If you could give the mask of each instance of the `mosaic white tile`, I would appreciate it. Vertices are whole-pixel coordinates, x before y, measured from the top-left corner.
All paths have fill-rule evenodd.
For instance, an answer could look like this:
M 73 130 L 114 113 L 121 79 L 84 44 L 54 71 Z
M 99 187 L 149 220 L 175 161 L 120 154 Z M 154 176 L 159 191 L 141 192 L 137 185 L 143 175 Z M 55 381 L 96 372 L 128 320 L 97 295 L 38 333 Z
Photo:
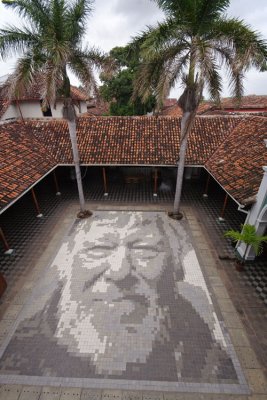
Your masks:
M 50 266 L 41 277 L 20 317 L 15 330 L 6 347 L 2 349 L 0 365 L 0 382 L 13 377 L 30 377 L 48 383 L 58 379 L 73 386 L 76 378 L 88 381 L 126 384 L 137 382 L 149 387 L 179 388 L 191 390 L 198 385 L 201 389 L 213 392 L 217 386 L 225 390 L 225 386 L 243 389 L 243 376 L 228 337 L 224 332 L 214 309 L 211 296 L 190 238 L 186 221 L 172 221 L 162 212 L 106 212 L 97 211 L 91 219 L 74 223 Z

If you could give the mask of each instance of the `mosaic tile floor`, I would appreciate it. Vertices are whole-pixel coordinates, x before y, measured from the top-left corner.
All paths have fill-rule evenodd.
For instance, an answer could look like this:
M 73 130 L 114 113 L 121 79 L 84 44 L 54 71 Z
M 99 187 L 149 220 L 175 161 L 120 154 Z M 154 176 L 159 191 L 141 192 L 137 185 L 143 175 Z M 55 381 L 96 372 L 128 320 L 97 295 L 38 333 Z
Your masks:
M 77 194 L 76 183 L 65 179 L 60 188 L 62 196 L 55 196 L 52 177 L 48 177 L 36 187 L 36 191 L 44 217 L 37 220 L 30 193 L 26 195 L 0 217 L 0 225 L 4 230 L 8 240 L 15 251 L 11 257 L 4 256 L 3 252 L 0 252 L 0 270 L 8 281 L 14 283 L 19 277 L 24 275 L 27 268 L 28 262 L 23 259 L 28 247 L 35 243 L 37 247 L 42 245 L 38 239 L 39 233 L 53 225 L 53 221 L 61 211 L 68 204 L 72 201 L 77 201 Z M 223 233 L 229 229 L 239 229 L 245 218 L 245 214 L 237 211 L 237 206 L 231 199 L 228 203 L 225 214 L 225 222 L 219 222 L 218 217 L 221 211 L 224 199 L 224 192 L 214 183 L 210 185 L 208 199 L 202 196 L 206 181 L 185 182 L 182 198 L 182 203 L 195 207 L 207 229 L 214 244 L 224 254 L 233 255 L 233 248 L 230 240 L 223 237 Z M 86 200 L 100 202 L 104 204 L 109 202 L 154 204 L 172 203 L 174 193 L 170 190 L 159 191 L 157 197 L 153 196 L 152 186 L 147 178 L 141 185 L 123 185 L 117 181 L 110 184 L 108 197 L 104 197 L 104 193 L 101 178 L 96 180 L 84 175 L 84 188 Z M 254 290 L 256 296 L 267 306 L 267 259 L 263 257 L 254 262 L 247 262 L 245 273 L 235 275 L 237 279 Z M 142 168 L 143 173 L 148 176 L 150 171 Z
M 112 382 L 116 382 L 116 388 L 132 387 L 138 389 L 181 391 L 205 391 L 213 393 L 248 393 L 246 382 L 217 307 L 213 304 L 211 290 L 205 279 L 194 249 L 186 220 L 179 222 L 170 220 L 164 212 L 96 211 L 91 219 L 81 221 L 76 220 L 70 228 L 49 268 L 45 270 L 14 326 L 9 338 L 1 349 L 0 383 L 53 384 L 55 377 L 58 384 L 108 387 Z
M 37 219 L 30 193 L 26 195 L 0 217 L 0 225 L 5 231 L 7 238 L 14 250 L 12 256 L 5 256 L 3 251 L 0 247 L 0 270 L 4 275 L 8 283 L 7 295 L 11 292 L 18 282 L 25 277 L 32 266 L 32 255 L 41 252 L 44 246 L 43 238 L 48 238 L 60 215 L 64 213 L 67 205 L 77 204 L 77 189 L 75 183 L 68 180 L 66 174 L 60 175 L 59 169 L 59 183 L 62 196 L 56 196 L 52 177 L 48 176 L 36 188 L 36 192 L 44 217 Z M 258 357 L 262 362 L 262 366 L 267 365 L 266 331 L 267 303 L 267 259 L 262 258 L 252 263 L 247 263 L 245 271 L 241 274 L 233 269 L 229 262 L 224 262 L 224 271 L 228 276 L 231 284 L 227 288 L 244 323 L 250 336 Z M 218 219 L 224 200 L 224 193 L 214 182 L 210 186 L 208 199 L 202 197 L 205 180 L 185 182 L 182 201 L 184 205 L 190 205 L 194 209 L 199 220 L 206 228 L 209 237 L 215 247 L 225 254 L 232 254 L 233 250 L 230 241 L 223 238 L 223 232 L 229 228 L 237 229 L 244 220 L 246 214 L 238 213 L 236 204 L 230 200 L 227 206 L 224 223 L 220 223 Z M 86 199 L 96 204 L 119 204 L 123 205 L 134 204 L 141 205 L 158 204 L 160 209 L 164 206 L 171 206 L 173 199 L 173 194 L 171 190 L 160 191 L 157 198 L 153 196 L 152 187 L 147 180 L 141 185 L 126 186 L 114 181 L 108 197 L 103 197 L 104 193 L 101 178 L 94 179 L 87 174 L 84 178 L 84 186 Z M 0 300 L 1 304 L 6 301 L 6 295 Z

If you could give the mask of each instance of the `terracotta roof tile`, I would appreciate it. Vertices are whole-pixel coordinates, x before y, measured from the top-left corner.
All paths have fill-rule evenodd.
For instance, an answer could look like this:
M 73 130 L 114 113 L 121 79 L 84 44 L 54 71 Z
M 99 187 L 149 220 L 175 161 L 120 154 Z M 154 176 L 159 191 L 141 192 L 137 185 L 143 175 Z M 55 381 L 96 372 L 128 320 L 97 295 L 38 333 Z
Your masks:
M 29 130 L 22 123 L 16 122 L 5 124 L 0 125 L 0 140 L 1 144 L 0 149 L 0 167 L 1 171 L 0 178 L 0 209 L 4 207 L 9 203 L 15 199 L 32 185 L 53 167 L 56 163 L 51 156 L 47 154 L 44 146 L 31 136 Z
M 181 117 L 182 115 L 182 111 L 180 107 L 178 105 L 176 100 L 175 104 L 171 104 L 170 106 L 164 106 L 160 114 L 166 116 Z M 197 114 L 200 115 L 204 114 L 205 112 L 214 108 L 214 104 L 208 101 L 204 101 L 199 105 L 198 109 Z
M 163 104 L 163 108 L 173 106 L 177 104 L 177 99 L 173 98 L 169 98 L 165 99 L 165 100 Z
M 267 96 L 250 95 L 250 96 L 243 96 L 241 102 L 238 106 L 234 98 L 222 98 L 220 107 L 211 101 L 205 101 L 201 102 L 198 108 L 197 115 L 210 114 L 214 115 L 218 114 L 222 114 L 230 111 L 231 112 L 259 112 L 267 111 Z M 162 110 L 161 115 L 177 117 L 182 117 L 182 111 L 177 103 L 164 106 Z
M 104 101 L 105 100 L 97 99 L 90 99 L 90 100 L 87 104 L 87 114 L 89 114 L 91 116 L 100 116 L 107 115 L 109 112 L 110 105 L 109 103 Z
M 179 151 L 180 120 L 176 118 L 152 117 L 105 117 L 101 118 L 78 118 L 77 135 L 81 164 L 128 164 L 161 165 L 176 165 Z M 234 118 L 197 118 L 189 140 L 186 160 L 187 164 L 203 165 L 227 135 L 238 123 L 240 119 Z M 62 121 L 32 121 L 27 122 L 31 127 L 38 141 L 42 141 L 47 150 L 51 154 L 61 163 L 72 163 L 72 157 L 69 136 L 66 123 Z
M 40 85 L 39 87 L 37 82 L 25 90 L 25 92 L 19 96 L 19 101 L 35 100 L 39 101 L 41 98 L 40 89 Z M 85 101 L 87 98 L 86 94 L 78 88 L 74 86 L 71 86 L 71 95 L 74 100 L 76 100 Z M 7 95 L 6 91 L 6 87 L 4 84 L 1 88 L 0 94 L 0 98 L 5 101 L 6 101 L 6 97 Z
M 245 117 L 242 121 L 230 134 L 216 151 L 206 164 L 207 168 L 229 194 L 233 196 L 239 203 L 243 204 L 247 199 L 256 195 L 263 176 L 263 171 L 262 167 L 267 165 L 267 150 L 263 140 L 267 138 L 267 119 L 259 117 Z
M 85 91 L 82 91 L 84 90 L 77 88 L 79 87 L 71 86 L 71 94 L 73 99 L 82 101 L 86 101 L 88 97 L 88 95 L 86 95 Z
M 10 103 L 9 100 L 3 99 L 0 98 L 0 119 L 3 116 L 7 109 Z
M 267 153 L 262 140 L 267 138 L 267 119 L 258 117 L 220 117 L 198 117 L 189 139 L 186 160 L 186 165 L 205 165 L 224 188 L 240 203 L 250 197 L 256 194 L 261 181 L 263 165 L 267 165 Z M 126 164 L 139 165 L 176 165 L 178 157 L 179 147 L 180 122 L 179 118 L 164 117 L 94 117 L 90 118 L 79 118 L 77 124 L 77 133 L 81 164 L 106 165 Z M 72 164 L 71 146 L 66 122 L 62 120 L 27 120 L 25 125 L 21 122 L 8 123 L 0 125 L 0 138 L 1 142 L 0 155 L 0 208 L 4 208 L 10 202 L 15 199 L 57 164 Z
M 221 102 L 222 108 L 226 108 L 245 109 L 266 109 L 267 111 L 267 96 L 251 95 L 247 96 L 243 96 L 240 105 L 237 105 L 235 99 L 228 97 L 230 98 L 223 98 Z

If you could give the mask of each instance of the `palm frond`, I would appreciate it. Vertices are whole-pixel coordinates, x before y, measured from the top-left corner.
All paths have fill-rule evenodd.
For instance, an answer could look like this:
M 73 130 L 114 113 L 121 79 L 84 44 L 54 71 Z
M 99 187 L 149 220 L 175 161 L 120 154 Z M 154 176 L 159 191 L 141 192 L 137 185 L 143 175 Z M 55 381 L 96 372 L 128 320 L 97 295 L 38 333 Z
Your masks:
M 239 104 L 244 93 L 244 83 L 243 85 L 244 79 L 244 74 L 241 70 L 234 66 L 233 67 L 233 68 L 228 70 L 229 78 L 229 86 L 231 93 L 232 96 L 236 98 L 237 102 Z
M 89 58 L 85 57 L 84 58 L 82 53 L 76 52 L 70 60 L 70 61 L 68 65 L 70 69 L 79 80 L 80 80 L 88 95 L 96 94 L 96 96 L 98 92 L 97 89 L 97 83 L 94 74 L 94 62 Z
M 85 58 L 83 59 L 89 60 L 93 63 L 95 68 L 100 69 L 106 68 L 108 63 L 110 59 L 105 53 L 98 49 L 99 48 L 94 47 L 88 48 L 90 47 L 86 47 L 82 49 L 77 48 L 75 52 L 78 56 Z
M 199 40 L 197 44 L 197 57 L 196 64 L 205 85 L 206 85 L 210 95 L 211 99 L 217 102 L 219 101 L 221 90 L 222 92 L 222 80 L 219 73 L 220 68 L 217 64 L 213 49 L 208 42 Z
M 38 71 L 38 84 L 40 93 L 43 103 L 43 107 L 51 106 L 56 104 L 56 99 L 59 93 L 59 88 L 61 90 L 64 77 L 63 78 L 61 65 L 54 65 L 51 61 L 47 61 L 43 67 Z
M 75 41 L 79 41 L 85 32 L 86 23 L 87 19 L 90 14 L 92 10 L 92 6 L 93 0 L 76 0 L 71 4 L 69 5 L 66 14 L 66 28 L 70 37 Z
M 30 48 L 34 47 L 37 43 L 37 38 L 35 34 L 25 27 L 20 29 L 16 27 L 10 26 L 6 28 L 0 29 L 0 56 L 4 59 L 14 55 L 19 55 L 24 53 Z
M 267 42 L 261 36 L 261 35 L 254 31 L 241 20 L 234 18 L 229 19 L 221 18 L 214 23 L 210 31 L 210 37 L 212 36 L 230 49 L 235 56 L 235 62 L 239 64 L 239 68 L 245 71 L 249 68 L 253 66 L 259 69 L 266 63 L 267 57 Z
M 211 20 L 216 20 L 226 9 L 230 5 L 230 0 L 163 0 L 154 0 L 158 5 L 166 14 L 169 17 L 175 17 L 176 20 L 180 22 L 183 20 L 190 29 L 192 34 L 197 34 L 197 33 L 207 29 L 207 25 L 209 25 Z
M 41 26 L 48 23 L 49 13 L 49 2 L 46 0 L 2 0 L 2 2 L 6 7 L 11 8 L 15 11 L 22 17 L 34 23 L 35 26 Z
M 35 68 L 33 55 L 30 51 L 26 55 L 18 60 L 15 70 L 11 76 L 10 75 L 6 83 L 8 91 L 8 97 L 11 98 L 14 96 L 19 99 L 25 92 L 25 89 L 30 87 L 34 82 L 35 72 Z
M 170 90 L 174 87 L 176 82 L 180 79 L 184 72 L 189 62 L 189 52 L 186 53 L 182 52 L 182 55 L 176 56 L 172 59 L 168 58 L 165 59 L 166 60 L 157 83 L 155 93 L 156 91 L 156 95 L 157 103 L 159 104 L 163 103 L 164 99 L 169 95 Z M 164 59 L 164 55 L 163 58 Z
M 228 7 L 230 3 L 230 0 L 201 0 L 197 6 L 196 15 L 196 21 L 198 25 L 198 31 L 201 35 L 202 32 L 206 32 L 207 28 L 207 24 L 209 26 L 211 22 L 211 21 L 215 21 L 225 12 Z
M 224 236 L 230 238 L 235 242 L 241 241 L 247 245 L 253 246 L 252 247 L 256 255 L 258 255 L 262 252 L 263 248 L 263 246 L 262 248 L 263 242 L 267 242 L 267 235 L 263 236 L 257 234 L 255 226 L 248 224 L 243 224 L 245 225 L 241 225 L 241 232 L 233 230 L 228 230 L 230 231 L 225 232 Z

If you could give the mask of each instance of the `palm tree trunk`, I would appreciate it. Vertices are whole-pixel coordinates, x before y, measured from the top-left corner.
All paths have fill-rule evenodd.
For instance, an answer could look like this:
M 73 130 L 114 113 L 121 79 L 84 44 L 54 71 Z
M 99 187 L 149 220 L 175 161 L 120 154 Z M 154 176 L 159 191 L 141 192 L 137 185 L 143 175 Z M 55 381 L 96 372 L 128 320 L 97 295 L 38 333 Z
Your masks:
M 78 188 L 79 200 L 80 204 L 81 212 L 85 212 L 85 202 L 83 188 L 81 174 L 79 156 L 77 143 L 76 128 L 76 123 L 75 119 L 71 120 L 67 119 L 67 120 L 69 131 L 72 147 L 73 157 L 75 168 L 77 184 Z
M 175 196 L 173 210 L 173 216 L 178 219 L 182 219 L 182 215 L 180 212 L 180 206 L 182 189 L 185 161 L 187 146 L 188 137 L 195 119 L 196 111 L 192 111 L 188 112 L 184 112 L 181 122 L 181 135 L 179 157 L 177 176 Z

